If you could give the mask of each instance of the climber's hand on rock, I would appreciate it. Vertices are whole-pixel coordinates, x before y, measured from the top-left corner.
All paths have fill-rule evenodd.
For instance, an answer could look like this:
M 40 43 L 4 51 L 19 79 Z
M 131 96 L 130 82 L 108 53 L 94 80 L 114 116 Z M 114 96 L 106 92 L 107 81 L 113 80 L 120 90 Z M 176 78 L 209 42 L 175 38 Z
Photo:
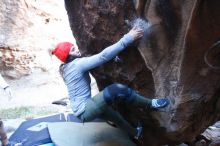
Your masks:
M 133 27 L 129 32 L 129 34 L 131 34 L 135 41 L 136 40 L 140 38 L 143 37 L 144 33 L 144 30 L 140 28 L 136 27 Z

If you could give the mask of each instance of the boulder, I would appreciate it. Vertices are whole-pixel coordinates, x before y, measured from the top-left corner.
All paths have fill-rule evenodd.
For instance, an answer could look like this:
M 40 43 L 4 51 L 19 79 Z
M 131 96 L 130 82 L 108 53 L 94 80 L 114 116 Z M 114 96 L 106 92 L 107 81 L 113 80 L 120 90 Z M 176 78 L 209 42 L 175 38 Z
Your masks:
M 136 109 L 122 105 L 118 107 L 120 112 L 134 125 L 139 121 L 143 123 L 145 128 L 144 135 L 144 145 L 158 146 L 164 144 L 173 144 L 190 143 L 210 125 L 219 120 L 220 116 L 220 80 L 219 71 L 206 63 L 204 58 L 211 47 L 219 39 L 220 33 L 220 21 L 219 17 L 220 11 L 219 6 L 220 0 L 187 0 L 183 1 L 169 0 L 156 0 L 152 1 L 132 0 L 125 1 L 123 0 L 84 0 L 80 1 L 76 0 L 65 0 L 66 7 L 72 32 L 83 55 L 93 55 L 119 40 L 131 27 L 134 20 L 140 18 L 151 23 L 148 32 L 141 41 L 135 43 L 122 52 L 118 56 L 123 62 L 116 62 L 113 60 L 102 66 L 93 70 L 92 73 L 96 80 L 99 88 L 101 90 L 108 85 L 115 82 L 126 84 L 135 89 L 145 96 L 158 98 L 167 96 L 171 101 L 171 105 L 164 109 L 157 111 L 148 111 L 141 109 Z M 219 58 L 213 57 L 220 55 L 216 51 L 212 56 L 208 56 L 209 62 L 219 65 Z

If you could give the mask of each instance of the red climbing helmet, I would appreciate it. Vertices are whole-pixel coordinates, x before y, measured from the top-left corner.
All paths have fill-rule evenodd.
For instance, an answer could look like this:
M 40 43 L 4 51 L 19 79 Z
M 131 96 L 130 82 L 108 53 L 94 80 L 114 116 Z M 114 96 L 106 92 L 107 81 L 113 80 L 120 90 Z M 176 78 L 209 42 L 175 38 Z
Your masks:
M 71 47 L 75 46 L 71 43 L 69 42 L 62 42 L 58 44 L 57 45 L 53 51 L 52 50 L 52 54 L 53 54 L 59 59 L 63 62 L 65 62 L 68 56 L 71 49 Z

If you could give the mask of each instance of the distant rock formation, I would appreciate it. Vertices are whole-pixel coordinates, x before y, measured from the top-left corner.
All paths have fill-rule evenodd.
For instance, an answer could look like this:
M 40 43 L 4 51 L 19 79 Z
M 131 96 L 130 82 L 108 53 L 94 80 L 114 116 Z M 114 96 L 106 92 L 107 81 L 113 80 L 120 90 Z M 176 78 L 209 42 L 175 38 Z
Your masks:
M 53 48 L 55 44 L 59 41 L 74 41 L 69 25 L 68 18 L 65 10 L 63 1 L 54 1 L 50 0 L 40 1 L 26 0 L 8 1 L 0 1 L 0 55 L 1 62 L 0 69 L 1 73 L 9 77 L 14 78 L 19 78 L 25 75 L 30 74 L 36 70 L 45 71 L 49 70 L 52 66 L 51 60 L 51 56 L 49 54 L 49 50 Z
M 138 17 L 149 20 L 152 25 L 148 33 L 141 42 L 134 44 L 118 55 L 122 62 L 111 61 L 107 64 L 94 70 L 92 73 L 95 77 L 100 90 L 106 86 L 114 82 L 119 82 L 127 84 L 146 96 L 153 97 L 161 97 L 168 96 L 172 103 L 169 107 L 159 111 L 148 111 L 141 109 L 132 109 L 125 106 L 120 106 L 119 110 L 131 123 L 136 124 L 139 120 L 145 125 L 144 138 L 144 145 L 155 146 L 159 146 L 165 144 L 174 145 L 182 142 L 193 143 L 198 135 L 202 133 L 208 126 L 220 119 L 220 78 L 219 71 L 212 68 L 205 63 L 204 57 L 209 48 L 220 38 L 220 21 L 219 17 L 220 11 L 219 7 L 220 5 L 220 0 L 187 0 L 183 1 L 169 0 L 149 0 L 145 1 L 131 0 L 128 1 L 120 0 L 115 1 L 111 0 L 94 1 L 88 0 L 65 0 L 68 15 L 72 31 L 76 39 L 80 49 L 84 55 L 90 55 L 99 52 L 104 48 L 112 44 L 121 38 L 130 28 L 129 23 Z M 210 57 L 211 61 L 219 63 L 214 57 Z M 137 3 L 145 5 L 137 7 Z

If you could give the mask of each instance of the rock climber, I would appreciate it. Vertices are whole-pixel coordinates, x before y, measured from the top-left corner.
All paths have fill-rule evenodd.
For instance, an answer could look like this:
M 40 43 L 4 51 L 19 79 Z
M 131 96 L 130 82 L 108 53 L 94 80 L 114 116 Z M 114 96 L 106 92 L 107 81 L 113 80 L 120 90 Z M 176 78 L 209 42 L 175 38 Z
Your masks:
M 139 94 L 133 89 L 125 85 L 119 83 L 115 83 L 105 87 L 103 91 L 101 91 L 93 97 L 91 97 L 91 89 L 90 84 L 91 80 L 89 74 L 90 70 L 99 66 L 115 58 L 119 52 L 123 51 L 125 48 L 136 40 L 140 39 L 144 34 L 143 30 L 137 27 L 133 27 L 129 32 L 122 37 L 119 41 L 112 45 L 106 48 L 99 53 L 92 56 L 86 57 L 81 56 L 81 54 L 79 50 L 76 46 L 69 42 L 62 42 L 58 44 L 52 52 L 59 60 L 63 62 L 60 67 L 60 72 L 67 87 L 73 114 L 84 122 L 91 121 L 98 117 L 110 121 L 114 122 L 114 124 L 126 131 L 129 135 L 138 139 L 142 133 L 142 127 L 132 127 L 129 122 L 124 119 L 120 114 L 111 107 L 112 103 L 116 102 L 118 100 L 123 101 L 130 105 L 144 107 L 156 108 L 161 108 L 165 107 L 169 104 L 169 100 L 166 98 L 151 99 L 143 96 Z

